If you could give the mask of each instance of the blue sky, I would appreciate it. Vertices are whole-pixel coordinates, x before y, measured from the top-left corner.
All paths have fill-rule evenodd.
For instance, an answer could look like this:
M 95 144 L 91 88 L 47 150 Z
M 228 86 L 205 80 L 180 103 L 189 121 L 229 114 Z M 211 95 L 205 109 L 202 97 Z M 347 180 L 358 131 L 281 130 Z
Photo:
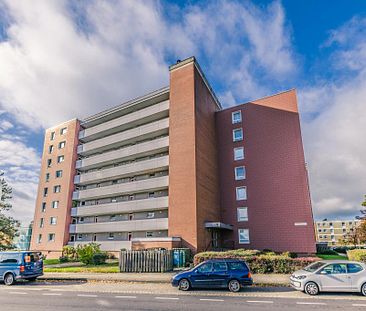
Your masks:
M 352 218 L 357 215 L 366 187 L 365 141 L 366 123 L 362 118 L 366 109 L 366 2 L 357 0 L 305 1 L 100 1 L 34 1 L 0 0 L 0 169 L 4 170 L 14 190 L 13 215 L 25 222 L 30 221 L 33 215 L 44 129 L 60 122 L 76 117 L 82 118 L 168 84 L 168 66 L 177 60 L 195 55 L 223 105 L 227 107 L 291 88 L 297 88 L 306 158 L 309 169 L 314 212 L 315 218 Z

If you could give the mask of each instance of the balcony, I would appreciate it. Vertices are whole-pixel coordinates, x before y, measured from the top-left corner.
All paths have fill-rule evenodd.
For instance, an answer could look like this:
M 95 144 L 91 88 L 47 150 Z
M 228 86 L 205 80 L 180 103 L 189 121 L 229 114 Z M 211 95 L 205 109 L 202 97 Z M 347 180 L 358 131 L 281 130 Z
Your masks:
M 105 151 L 113 148 L 113 149 L 124 146 L 130 144 L 134 144 L 147 139 L 156 137 L 162 135 L 167 135 L 169 126 L 169 117 L 164 119 L 147 124 L 134 128 L 115 134 L 86 143 L 78 146 L 77 151 L 79 154 L 85 156 Z
M 111 203 L 97 205 L 85 206 L 76 207 L 71 209 L 71 216 L 76 217 L 84 217 L 88 216 L 114 214 L 119 214 L 135 212 L 152 211 L 166 209 L 168 208 L 168 196 L 165 197 L 151 198 L 139 200 L 126 201 Z
M 131 146 L 111 151 L 85 158 L 76 162 L 76 169 L 81 171 L 96 168 L 102 166 L 113 164 L 117 160 L 121 160 L 126 161 L 134 159 L 140 157 L 152 155 L 158 153 L 167 151 L 169 146 L 169 137 L 167 136 L 165 137 L 159 138 L 149 141 L 141 143 Z
M 118 195 L 153 191 L 160 190 L 168 187 L 169 180 L 169 176 L 162 176 L 133 182 L 129 182 L 111 185 L 112 186 L 98 187 L 96 188 L 73 192 L 73 200 L 81 200 L 103 198 L 116 196 Z
M 96 171 L 75 176 L 74 181 L 75 184 L 86 184 L 96 182 L 100 182 L 112 179 L 122 178 L 123 177 L 135 175 L 137 173 L 147 173 L 168 168 L 169 164 L 169 156 L 165 156 L 142 161 L 136 162 L 129 164 L 118 166 L 107 169 Z
M 84 142 L 87 142 L 120 132 L 128 129 L 134 127 L 138 126 L 158 120 L 169 116 L 169 102 L 168 100 L 140 110 L 139 110 L 109 121 L 100 124 L 89 128 L 87 128 L 79 133 L 79 139 Z
M 70 234 L 79 233 L 95 233 L 118 232 L 124 232 L 147 231 L 164 230 L 168 230 L 168 218 L 155 218 L 157 219 L 139 220 L 132 220 L 109 222 L 94 223 L 78 224 L 70 224 Z
M 97 241 L 96 243 L 100 245 L 100 249 L 103 251 L 119 251 L 122 249 L 131 250 L 132 241 Z M 81 242 L 75 241 L 77 242 L 68 242 L 68 245 L 75 247 L 79 245 L 83 246 L 91 243 L 91 241 L 79 241 Z

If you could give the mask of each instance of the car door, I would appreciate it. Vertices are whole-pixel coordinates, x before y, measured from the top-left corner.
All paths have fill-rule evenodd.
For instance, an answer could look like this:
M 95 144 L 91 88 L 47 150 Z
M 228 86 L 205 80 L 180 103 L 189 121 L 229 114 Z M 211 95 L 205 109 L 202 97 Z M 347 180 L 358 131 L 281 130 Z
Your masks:
M 209 278 L 212 271 L 212 263 L 203 263 L 195 269 L 190 277 L 190 280 L 193 287 L 210 287 L 210 283 Z
M 319 280 L 323 291 L 351 291 L 352 289 L 351 277 L 347 273 L 347 268 L 345 263 L 333 263 L 335 264 L 330 264 L 321 269 L 319 273 Z
M 352 288 L 353 291 L 359 291 L 362 285 L 366 280 L 366 274 L 364 269 L 360 264 L 354 263 L 350 263 L 348 264 L 347 265 L 347 272 L 351 280 Z
M 213 287 L 226 287 L 228 282 L 229 275 L 228 272 L 228 268 L 226 262 L 214 262 L 213 265 L 213 269 L 209 276 L 210 282 L 210 286 Z

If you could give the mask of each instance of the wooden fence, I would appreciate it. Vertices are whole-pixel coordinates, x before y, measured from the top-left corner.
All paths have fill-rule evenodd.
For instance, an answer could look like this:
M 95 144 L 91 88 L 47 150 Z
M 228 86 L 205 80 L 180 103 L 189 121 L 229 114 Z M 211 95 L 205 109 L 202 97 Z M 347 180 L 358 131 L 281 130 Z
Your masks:
M 165 272 L 173 270 L 173 252 L 170 250 L 138 250 L 136 251 L 121 251 L 120 253 L 119 264 L 120 272 Z

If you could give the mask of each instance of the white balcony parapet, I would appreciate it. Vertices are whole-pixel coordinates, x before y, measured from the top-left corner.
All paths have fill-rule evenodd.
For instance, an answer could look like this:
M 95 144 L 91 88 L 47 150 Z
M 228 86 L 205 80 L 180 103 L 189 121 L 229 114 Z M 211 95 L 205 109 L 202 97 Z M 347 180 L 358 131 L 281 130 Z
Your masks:
M 128 164 L 100 170 L 75 176 L 74 181 L 75 184 L 85 184 L 95 182 L 99 182 L 107 180 L 120 178 L 138 173 L 152 172 L 158 169 L 162 170 L 169 167 L 169 155 L 161 157 L 135 162 Z
M 169 136 L 158 138 L 153 140 L 141 143 L 131 146 L 111 151 L 96 155 L 76 161 L 76 169 L 81 170 L 81 171 L 98 167 L 111 164 L 118 160 L 130 160 L 139 157 L 146 156 L 154 154 L 168 150 L 169 144 Z
M 168 188 L 169 178 L 168 176 L 162 176 L 133 182 L 129 182 L 111 185 L 112 186 L 98 187 L 94 188 L 80 191 L 74 191 L 73 196 L 73 200 L 80 200 L 101 198 L 110 197 L 123 194 L 127 194 L 143 192 L 148 192 Z
M 157 104 L 144 108 L 111 120 L 83 130 L 79 134 L 79 139 L 80 139 L 86 142 L 119 132 L 123 131 L 134 126 L 139 126 L 168 116 L 169 112 L 169 100 L 166 100 Z
M 85 206 L 76 207 L 71 209 L 71 216 L 78 217 L 82 217 L 98 215 L 108 215 L 128 213 L 135 212 L 139 212 L 159 210 L 166 209 L 168 208 L 168 196 L 164 196 L 166 197 L 150 198 L 139 200 L 126 201 L 111 203 L 95 205 Z
M 122 249 L 131 250 L 132 246 L 132 242 L 130 241 L 96 241 L 95 243 L 99 244 L 102 251 L 119 251 Z M 91 243 L 91 241 L 77 241 L 73 242 L 68 242 L 68 245 L 75 247 L 79 245 L 83 246 Z
M 130 143 L 138 142 L 139 140 L 151 138 L 168 133 L 169 123 L 169 118 L 165 118 L 157 121 L 134 128 L 115 134 L 86 143 L 81 145 L 83 147 L 78 146 L 78 152 L 83 155 L 86 155 L 101 152 L 113 148 L 126 145 Z
M 108 222 L 77 224 L 70 224 L 70 233 L 75 233 L 79 234 L 88 233 L 97 233 L 120 232 L 126 232 L 145 231 L 164 230 L 168 230 L 168 218 L 154 218 L 156 219 L 133 220 L 120 221 Z

